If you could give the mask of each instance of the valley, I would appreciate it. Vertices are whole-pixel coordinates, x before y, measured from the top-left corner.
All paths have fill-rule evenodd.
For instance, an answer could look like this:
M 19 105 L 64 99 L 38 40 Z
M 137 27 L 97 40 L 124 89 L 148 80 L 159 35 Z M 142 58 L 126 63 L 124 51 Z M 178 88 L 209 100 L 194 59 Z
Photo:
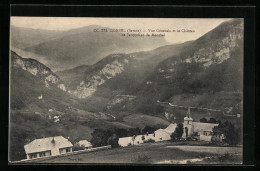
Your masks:
M 234 19 L 221 24 L 198 39 L 176 44 L 168 44 L 164 38 L 148 39 L 123 39 L 116 33 L 111 33 L 106 36 L 93 32 L 93 28 L 105 29 L 105 27 L 97 26 L 90 26 L 61 32 L 38 30 L 29 30 L 12 27 L 10 62 L 10 120 L 11 160 L 19 160 L 24 158 L 25 154 L 23 145 L 37 138 L 53 136 L 60 136 L 68 137 L 71 142 L 76 142 L 80 140 L 91 140 L 94 129 L 112 130 L 118 128 L 129 129 L 138 127 L 153 126 L 164 128 L 171 123 L 181 123 L 187 114 L 187 107 L 191 105 L 191 116 L 196 122 L 202 118 L 219 120 L 224 121 L 228 120 L 242 130 L 243 103 L 243 23 L 241 19 Z M 111 161 L 106 157 L 103 161 Z M 239 117 L 233 117 L 240 113 Z M 180 152 L 178 149 L 172 151 Z M 43 36 L 33 36 L 39 34 Z

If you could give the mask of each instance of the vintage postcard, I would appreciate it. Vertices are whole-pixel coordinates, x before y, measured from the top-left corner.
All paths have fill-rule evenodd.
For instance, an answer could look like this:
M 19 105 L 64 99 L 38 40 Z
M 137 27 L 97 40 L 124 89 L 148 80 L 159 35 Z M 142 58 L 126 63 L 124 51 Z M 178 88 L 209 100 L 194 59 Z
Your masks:
M 10 88 L 9 139 L 9 162 L 14 163 L 66 163 L 105 164 L 243 164 L 243 79 L 244 19 L 240 18 L 122 18 L 56 17 L 10 17 Z

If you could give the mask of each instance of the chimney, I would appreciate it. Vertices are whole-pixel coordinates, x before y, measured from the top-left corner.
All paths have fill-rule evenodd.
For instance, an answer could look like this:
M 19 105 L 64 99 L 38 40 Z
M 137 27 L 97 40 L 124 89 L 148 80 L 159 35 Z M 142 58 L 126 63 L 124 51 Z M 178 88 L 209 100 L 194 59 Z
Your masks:
M 54 136 L 51 142 L 51 143 L 55 144 L 55 143 Z

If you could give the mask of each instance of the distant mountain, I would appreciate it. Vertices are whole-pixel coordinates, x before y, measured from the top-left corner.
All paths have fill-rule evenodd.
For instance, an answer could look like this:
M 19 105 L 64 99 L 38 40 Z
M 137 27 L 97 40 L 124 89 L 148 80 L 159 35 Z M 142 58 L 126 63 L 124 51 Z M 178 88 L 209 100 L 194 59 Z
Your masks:
M 37 54 L 45 57 L 45 60 L 51 62 L 54 70 L 60 70 L 69 69 L 83 64 L 87 65 L 91 65 L 97 62 L 106 56 L 110 54 L 117 53 L 128 53 L 153 49 L 163 45 L 166 45 L 167 43 L 163 37 L 125 37 L 121 36 L 121 33 L 113 32 L 93 32 L 94 29 L 109 29 L 109 28 L 98 26 L 88 26 L 83 28 L 73 29 L 65 32 L 59 33 L 50 40 L 43 41 L 28 47 L 29 46 L 24 47 L 23 50 Z M 24 38 L 11 34 L 13 42 L 22 42 Z
M 144 51 L 132 53 L 128 55 L 124 54 L 119 54 L 109 55 L 95 64 L 90 66 L 83 65 L 67 70 L 56 72 L 57 75 L 70 86 L 71 89 L 76 89 L 77 86 L 80 87 L 80 82 L 88 82 L 91 77 L 96 78 L 94 82 L 100 82 L 100 70 L 108 70 L 105 68 L 109 67 L 110 76 L 96 86 L 95 90 L 98 90 L 98 92 L 94 91 L 87 96 L 81 98 L 85 98 L 95 93 L 99 93 L 104 95 L 115 90 L 120 90 L 121 92 L 130 93 L 135 90 L 135 88 L 147 78 L 153 71 L 158 64 L 165 59 L 170 57 L 173 55 L 177 55 L 187 46 L 192 42 L 186 42 L 186 43 L 170 45 L 163 46 L 150 51 Z M 117 68 L 122 64 L 121 71 L 116 74 L 112 74 L 113 70 L 121 70 Z M 108 93 L 104 93 L 105 90 Z M 126 63 L 123 61 L 128 61 Z M 82 95 L 82 93 L 78 93 Z M 118 63 L 123 62 L 120 64 Z M 88 86 L 91 87 L 91 85 Z
M 177 54 L 160 62 L 144 81 L 130 94 L 137 97 L 130 103 L 121 102 L 108 110 L 111 112 L 123 113 L 130 112 L 139 112 L 163 117 L 165 110 L 173 110 L 173 108 L 168 105 L 161 105 L 158 101 L 170 102 L 177 105 L 184 106 L 205 107 L 222 110 L 222 111 L 226 108 L 233 108 L 235 110 L 236 106 L 242 103 L 243 81 L 243 20 L 236 19 L 223 23 L 211 31 L 207 33 L 200 38 L 190 43 Z M 181 111 L 174 109 L 175 115 L 181 118 L 184 116 L 186 111 Z M 201 115 L 201 112 L 196 112 L 195 119 L 200 119 Z M 214 115 L 214 116 L 226 118 L 221 114 Z M 241 108 L 235 112 L 242 113 Z M 209 113 L 203 113 L 204 116 Z
M 186 47 L 185 51 L 174 57 L 167 59 L 159 64 L 156 69 L 156 70 L 148 80 L 157 83 L 158 81 L 163 85 L 171 84 L 172 89 L 168 89 L 166 94 L 170 96 L 169 91 L 174 94 L 191 93 L 201 93 L 223 91 L 242 91 L 243 75 L 243 22 L 239 19 L 225 22 L 203 36 Z
M 51 40 L 60 37 L 64 33 L 63 31 L 45 30 L 41 29 L 37 29 L 25 28 L 13 26 L 11 24 L 10 28 L 11 40 L 11 46 L 12 48 L 23 49 Z

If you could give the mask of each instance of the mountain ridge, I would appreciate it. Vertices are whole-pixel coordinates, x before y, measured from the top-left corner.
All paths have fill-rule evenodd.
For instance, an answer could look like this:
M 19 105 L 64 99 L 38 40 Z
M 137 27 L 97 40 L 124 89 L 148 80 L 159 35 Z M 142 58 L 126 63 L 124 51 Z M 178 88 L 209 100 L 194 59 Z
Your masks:
M 207 107 L 218 108 L 224 112 L 226 108 L 235 108 L 234 106 L 241 103 L 243 99 L 242 93 L 243 89 L 243 20 L 237 19 L 222 24 L 200 38 L 190 43 L 183 52 L 168 58 L 159 63 L 154 70 L 136 89 L 131 95 L 137 96 L 131 103 L 127 102 L 118 103 L 114 107 L 110 107 L 109 112 L 115 112 L 123 114 L 127 112 L 132 112 L 149 113 L 156 116 L 163 116 L 166 110 L 174 110 L 167 106 L 162 106 L 157 100 L 183 106 Z M 175 110 L 174 113 L 179 113 L 185 116 L 185 111 Z M 219 118 L 223 119 L 222 113 L 214 115 Z M 197 111 L 195 119 L 201 116 Z M 242 113 L 241 108 L 235 112 Z
M 128 38 L 121 36 L 121 33 L 115 32 L 94 32 L 93 28 L 99 29 L 104 28 L 109 28 L 98 26 L 87 26 L 84 27 L 73 29 L 60 33 L 60 36 L 53 36 L 52 40 L 41 41 L 40 43 L 29 46 L 22 48 L 22 50 L 37 54 L 43 56 L 45 61 L 51 62 L 53 70 L 62 70 L 72 68 L 80 65 L 81 64 L 91 65 L 97 62 L 107 55 L 115 53 L 128 53 L 143 50 L 147 50 L 155 48 L 167 44 L 164 38 L 160 37 L 155 37 L 151 38 L 147 37 L 141 38 Z M 12 42 L 25 40 L 24 38 L 11 34 L 11 38 Z

